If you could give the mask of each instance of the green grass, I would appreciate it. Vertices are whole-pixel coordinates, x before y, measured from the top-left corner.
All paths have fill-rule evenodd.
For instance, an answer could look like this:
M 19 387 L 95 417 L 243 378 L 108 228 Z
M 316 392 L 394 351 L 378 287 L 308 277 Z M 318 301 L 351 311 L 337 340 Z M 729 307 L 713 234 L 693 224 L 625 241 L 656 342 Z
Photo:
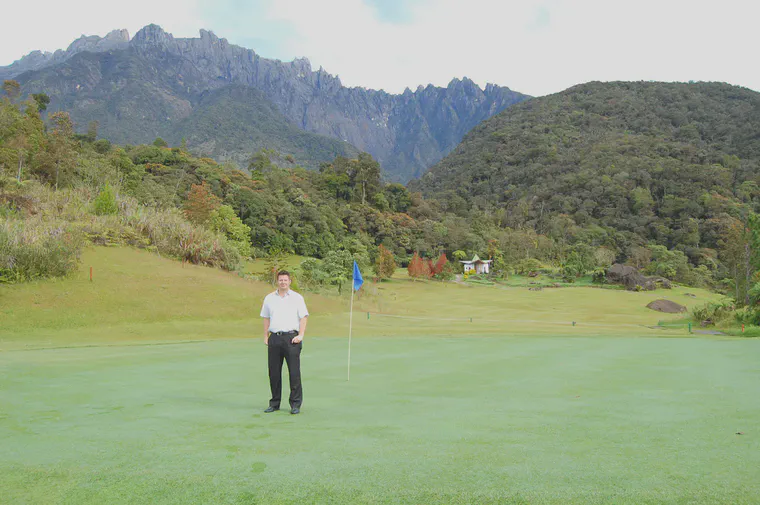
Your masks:
M 4 406 L 0 422 L 0 481 L 5 503 L 595 503 L 755 503 L 759 492 L 760 439 L 757 433 L 760 342 L 751 340 L 556 338 L 552 337 L 356 339 L 352 351 L 352 380 L 346 383 L 346 339 L 314 337 L 303 350 L 305 400 L 301 416 L 261 413 L 268 400 L 264 346 L 256 341 L 218 341 L 188 344 L 20 351 L 0 354 L 0 397 Z
M 0 287 L 0 489 L 3 503 L 411 503 L 621 503 L 756 503 L 760 492 L 760 439 L 757 434 L 760 339 L 688 335 L 684 328 L 656 329 L 657 323 L 681 320 L 644 308 L 650 300 L 663 296 L 688 306 L 719 298 L 702 290 L 681 289 L 643 293 L 575 287 L 530 291 L 525 287 L 479 286 L 410 280 L 400 273 L 387 283 L 366 283 L 355 302 L 351 381 L 346 381 L 348 296 L 305 294 L 311 313 L 303 357 L 305 399 L 301 416 L 261 413 L 268 400 L 265 349 L 260 340 L 259 304 L 271 287 L 218 270 L 180 264 L 143 251 L 120 248 L 88 249 L 79 274 L 63 280 Z

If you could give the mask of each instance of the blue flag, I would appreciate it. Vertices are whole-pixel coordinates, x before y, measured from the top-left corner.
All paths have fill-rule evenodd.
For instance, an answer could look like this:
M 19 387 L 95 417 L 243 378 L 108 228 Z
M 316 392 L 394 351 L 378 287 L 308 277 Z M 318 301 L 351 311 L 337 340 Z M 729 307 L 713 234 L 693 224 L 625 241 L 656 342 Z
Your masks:
M 358 291 L 363 283 L 363 279 L 356 261 L 354 261 L 353 274 L 353 287 L 354 291 Z

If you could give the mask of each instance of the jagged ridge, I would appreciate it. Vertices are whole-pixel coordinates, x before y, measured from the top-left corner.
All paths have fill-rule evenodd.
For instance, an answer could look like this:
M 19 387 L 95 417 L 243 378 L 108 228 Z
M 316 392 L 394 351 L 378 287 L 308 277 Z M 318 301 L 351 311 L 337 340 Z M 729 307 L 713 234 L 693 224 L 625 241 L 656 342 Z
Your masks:
M 139 31 L 129 43 L 126 51 L 132 52 L 150 72 L 141 80 L 148 83 L 159 74 L 166 87 L 183 89 L 185 97 L 172 97 L 186 100 L 191 104 L 200 93 L 233 84 L 242 84 L 261 90 L 293 124 L 305 130 L 341 139 L 371 154 L 379 161 L 391 178 L 404 181 L 418 176 L 448 153 L 472 127 L 481 121 L 528 97 L 504 87 L 489 84 L 483 91 L 469 79 L 454 79 L 445 89 L 430 85 L 396 95 L 369 89 L 344 87 L 337 76 L 333 76 L 321 68 L 314 72 L 307 58 L 286 62 L 263 58 L 251 50 L 234 45 L 206 30 L 200 30 L 200 38 L 175 38 L 156 25 L 148 25 Z M 65 77 L 62 68 L 71 64 L 71 46 L 65 56 L 68 61 L 49 63 L 59 73 L 46 76 L 43 83 L 32 75 L 18 75 L 28 92 L 46 91 L 58 103 L 68 103 L 79 109 L 76 95 L 86 94 L 95 82 L 77 82 L 78 88 L 52 91 L 46 87 Z M 87 44 L 91 51 L 99 51 L 103 43 L 96 40 Z M 110 49 L 97 58 L 103 60 L 118 51 Z M 107 102 L 100 107 L 109 108 Z M 136 129 L 127 125 L 126 130 Z

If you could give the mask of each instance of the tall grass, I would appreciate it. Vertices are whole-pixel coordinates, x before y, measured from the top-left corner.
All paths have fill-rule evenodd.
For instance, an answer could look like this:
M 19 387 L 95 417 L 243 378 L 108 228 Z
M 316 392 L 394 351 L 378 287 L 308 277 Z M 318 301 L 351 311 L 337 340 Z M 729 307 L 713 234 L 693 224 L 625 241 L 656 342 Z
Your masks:
M 38 218 L 23 220 L 17 219 L 0 221 L 0 282 L 22 282 L 39 278 L 64 276 L 76 268 L 84 241 L 82 235 L 68 223 L 60 221 L 46 222 Z
M 66 189 L 55 191 L 40 184 L 32 183 L 5 189 L 0 186 L 0 207 L 4 208 L 0 215 L 0 281 L 5 282 L 21 282 L 37 278 L 64 276 L 76 268 L 82 247 L 89 242 L 98 245 L 124 244 L 154 250 L 160 254 L 194 263 L 231 270 L 239 269 L 242 259 L 236 247 L 221 234 L 188 222 L 178 209 L 158 209 L 141 206 L 131 197 L 115 197 L 117 208 L 114 214 L 99 215 L 95 199 L 99 192 L 91 188 Z M 21 200 L 26 203 L 23 208 L 12 203 Z

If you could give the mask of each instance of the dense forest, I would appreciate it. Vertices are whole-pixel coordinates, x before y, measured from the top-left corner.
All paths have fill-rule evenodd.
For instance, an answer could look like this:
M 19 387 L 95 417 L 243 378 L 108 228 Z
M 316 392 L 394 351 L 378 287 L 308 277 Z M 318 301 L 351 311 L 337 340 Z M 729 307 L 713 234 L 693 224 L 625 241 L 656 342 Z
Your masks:
M 0 278 L 13 281 L 35 276 L 20 275 L 11 251 L 18 250 L 45 201 L 79 202 L 82 211 L 61 212 L 54 229 L 37 220 L 48 234 L 76 228 L 92 241 L 115 241 L 162 248 L 158 235 L 167 234 L 165 251 L 181 258 L 235 269 L 242 256 L 272 257 L 291 252 L 317 259 L 307 265 L 310 272 L 320 262 L 347 263 L 354 257 L 367 269 L 388 249 L 398 265 L 406 266 L 415 254 L 432 260 L 445 253 L 451 261 L 477 254 L 494 260 L 495 276 L 539 268 L 559 269 L 572 277 L 607 268 L 614 262 L 624 262 L 682 283 L 720 288 L 746 302 L 755 279 L 754 214 L 760 193 L 757 181 L 760 137 L 757 93 L 725 85 L 678 85 L 639 83 L 590 84 L 518 105 L 477 127 L 453 153 L 410 188 L 382 181 L 380 165 L 366 152 L 352 158 L 340 156 L 312 171 L 301 167 L 292 157 L 281 167 L 277 151 L 262 150 L 241 167 L 192 156 L 182 145 L 170 147 L 160 138 L 150 145 L 118 146 L 98 137 L 97 122 L 78 130 L 64 111 L 46 115 L 46 95 L 22 97 L 17 83 L 5 81 L 5 96 L 0 103 Z M 101 222 L 99 230 L 75 225 L 70 215 L 80 222 Z M 150 213 L 159 224 L 145 224 Z M 64 200 L 43 192 L 69 195 Z

